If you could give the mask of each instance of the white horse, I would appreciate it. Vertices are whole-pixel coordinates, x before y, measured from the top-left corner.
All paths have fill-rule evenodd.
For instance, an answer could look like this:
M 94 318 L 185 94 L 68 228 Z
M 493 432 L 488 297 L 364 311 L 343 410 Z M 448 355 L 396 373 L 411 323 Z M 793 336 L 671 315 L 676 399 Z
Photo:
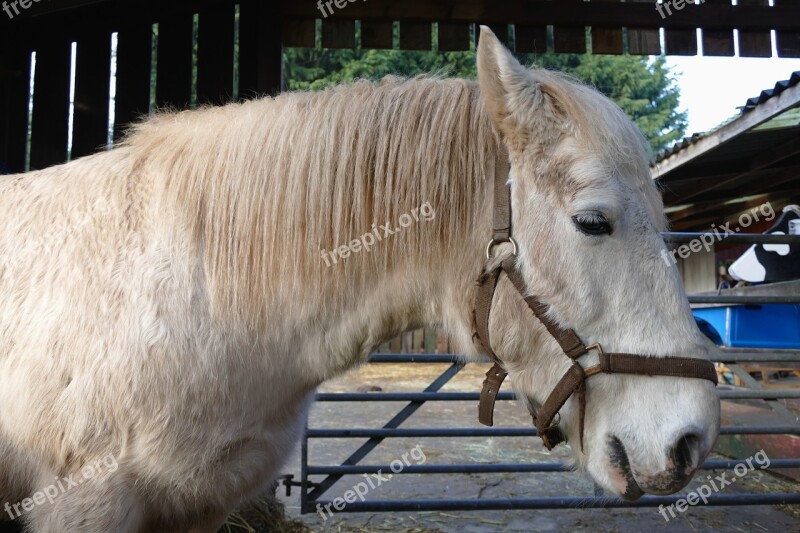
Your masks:
M 492 178 L 500 157 L 510 153 L 514 233 L 519 246 L 517 265 L 531 291 L 548 304 L 554 321 L 611 350 L 662 356 L 706 357 L 676 270 L 662 261 L 664 220 L 660 197 L 650 177 L 644 139 L 620 109 L 600 94 L 558 74 L 523 68 L 485 27 L 478 51 L 479 82 L 432 78 L 358 83 L 316 93 L 294 93 L 222 107 L 158 116 L 136 127 L 124 144 L 111 151 L 26 175 L 6 176 L 0 182 L 0 499 L 3 517 L 21 520 L 34 532 L 216 531 L 231 511 L 265 489 L 296 444 L 316 386 L 362 363 L 380 343 L 414 327 L 443 326 L 472 359 L 485 355 L 473 344 L 471 312 L 491 226 Z M 713 446 L 719 428 L 719 403 L 712 384 L 696 379 L 600 375 L 589 381 L 584 447 L 572 446 L 574 461 L 608 491 L 634 498 L 645 492 L 664 494 L 680 489 Z M 500 280 L 490 323 L 493 349 L 502 357 L 517 393 L 541 403 L 570 364 L 509 283 Z M 578 439 L 575 398 L 561 409 L 560 427 L 572 443 Z M 396 222 L 427 203 L 437 215 L 389 235 Z M 369 232 L 382 237 L 369 249 L 351 253 L 341 247 Z M 320 258 L 329 250 L 340 250 L 335 263 Z M 506 243 L 495 250 L 501 258 L 512 252 Z

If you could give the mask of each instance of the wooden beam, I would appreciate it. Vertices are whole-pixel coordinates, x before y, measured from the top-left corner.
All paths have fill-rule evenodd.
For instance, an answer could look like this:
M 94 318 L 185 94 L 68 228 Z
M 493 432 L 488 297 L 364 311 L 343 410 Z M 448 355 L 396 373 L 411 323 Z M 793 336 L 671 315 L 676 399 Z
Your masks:
M 117 84 L 115 108 L 114 138 L 119 139 L 123 137 L 129 126 L 143 116 L 147 115 L 149 111 L 151 92 L 152 29 L 152 24 L 134 24 L 121 30 L 118 35 L 117 52 Z
M 431 50 L 433 45 L 432 32 L 432 24 L 429 22 L 409 22 L 400 22 L 399 33 L 399 44 L 401 50 L 413 50 L 424 51 Z
M 284 19 L 283 38 L 283 46 L 287 47 L 306 48 L 316 48 L 316 21 L 313 19 Z M 364 35 L 368 32 L 362 24 L 362 46 L 364 46 Z
M 776 34 L 776 43 L 777 53 L 779 57 L 800 57 L 800 31 L 778 31 Z M 774 3 L 776 6 L 789 5 L 800 6 L 800 0 L 775 0 Z
M 470 24 L 462 23 L 438 22 L 438 51 L 465 51 L 470 49 Z
M 606 27 L 593 25 L 591 29 L 591 33 L 592 53 L 597 54 L 623 54 L 623 32 L 621 26 Z M 591 0 L 598 2 L 619 2 L 619 0 Z
M 547 34 L 547 26 L 541 26 L 536 27 L 532 26 L 527 26 L 515 25 L 515 51 L 519 53 L 544 53 L 548 51 Z
M 628 28 L 628 50 L 631 55 L 657 55 L 661 54 L 661 47 L 659 29 L 644 29 L 635 26 Z M 654 0 L 629 0 L 633 3 L 646 3 L 652 6 Z
M 101 31 L 90 31 L 77 42 L 77 55 L 76 62 L 72 157 L 74 159 L 93 153 L 106 146 L 108 139 L 110 91 L 111 47 L 111 34 Z
M 718 206 L 718 209 L 709 209 L 704 212 L 709 213 L 714 212 L 709 216 L 693 218 L 686 218 L 671 224 L 671 231 L 706 230 L 710 224 L 719 224 L 724 222 L 730 217 L 735 216 L 747 210 L 758 207 L 768 202 L 775 204 L 782 202 L 796 194 L 800 189 L 795 189 L 786 192 L 778 193 L 769 193 L 758 196 L 754 198 L 728 203 Z
M 394 20 L 468 22 L 498 23 L 540 26 L 549 25 L 580 27 L 593 25 L 609 27 L 694 29 L 699 27 L 716 29 L 737 28 L 747 30 L 781 30 L 800 31 L 800 7 L 792 5 L 763 6 L 700 4 L 684 10 L 677 16 L 660 17 L 652 2 L 635 3 L 631 2 L 610 3 L 596 2 L 533 2 L 529 0 L 509 0 L 502 2 L 488 2 L 484 0 L 408 0 L 402 3 L 376 0 L 368 2 L 349 3 L 346 9 L 338 10 L 327 18 Z M 319 12 L 314 2 L 297 2 L 285 0 L 283 4 L 284 15 L 301 18 L 318 18 Z
M 57 42 L 45 44 L 36 50 L 36 66 L 34 78 L 34 95 L 31 142 L 31 169 L 42 169 L 65 162 L 67 157 L 68 126 L 71 52 L 70 43 Z
M 722 195 L 717 192 L 699 196 L 692 201 L 692 206 L 681 210 L 686 212 L 682 215 L 676 215 L 673 219 L 685 218 L 701 212 L 703 207 L 715 204 L 720 204 L 731 199 L 769 193 L 785 193 L 790 190 L 800 188 L 800 176 L 797 165 L 772 171 L 760 175 L 745 187 L 726 190 Z
M 738 33 L 739 47 L 739 57 L 771 57 L 772 51 L 771 35 L 769 30 L 755 31 L 740 29 Z M 739 0 L 737 4 L 744 5 L 754 5 L 769 6 L 769 0 Z
M 793 172 L 800 178 L 800 165 L 789 165 L 764 170 L 757 174 L 753 179 L 746 182 L 744 186 L 739 186 L 722 190 L 715 189 L 692 198 L 691 203 L 695 203 L 719 199 L 721 193 L 729 197 L 744 196 L 762 184 L 770 183 L 774 175 L 785 172 Z M 665 191 L 665 205 L 681 205 L 688 202 L 682 201 L 682 194 L 697 187 L 699 183 L 710 181 L 721 182 L 740 174 L 742 170 L 738 171 L 711 175 L 698 175 L 678 181 L 670 181 L 667 192 Z
M 725 187 L 746 181 L 750 181 L 754 179 L 760 174 L 762 170 L 800 153 L 800 137 L 795 137 L 789 141 L 765 151 L 750 160 L 746 170 L 721 181 L 716 181 L 712 184 L 682 195 L 673 202 L 686 202 L 704 193 L 714 191 L 718 193 Z
M 282 27 L 282 16 L 279 5 L 255 0 L 241 0 L 240 10 L 240 97 L 252 97 L 266 94 L 271 95 L 278 94 L 283 88 Z
M 160 20 L 158 29 L 156 99 L 157 106 L 178 109 L 188 108 L 192 95 L 192 85 L 193 67 L 192 63 L 193 49 L 193 14 L 185 14 L 184 15 Z
M 233 97 L 234 65 L 234 43 L 235 7 L 232 2 L 224 1 L 200 10 L 199 17 L 198 34 L 197 99 L 199 104 L 221 105 L 230 101 Z
M 710 56 L 735 56 L 734 33 L 732 29 L 724 29 L 718 30 L 702 28 L 702 39 L 703 55 Z M 714 4 L 727 5 L 731 5 L 731 0 L 705 0 L 706 3 Z
M 660 162 L 652 170 L 652 178 L 657 179 L 664 179 L 668 184 L 668 174 L 679 167 L 728 142 L 735 137 L 758 126 L 767 121 L 800 104 L 800 84 L 786 90 L 747 112 L 710 135 L 697 141 L 688 147 Z
M 394 30 L 392 21 L 363 21 L 361 25 L 361 49 L 393 49 L 393 38 Z M 440 34 L 440 44 L 441 42 L 441 32 Z
M 0 42 L 3 52 L 0 56 L 0 167 L 4 167 L 0 172 L 7 172 L 16 173 L 24 171 L 27 142 L 28 111 L 31 57 L 30 50 L 16 45 L 11 41 Z
M 346 19 L 327 19 L 322 21 L 322 44 L 323 48 L 340 49 L 351 49 L 355 48 L 355 21 Z

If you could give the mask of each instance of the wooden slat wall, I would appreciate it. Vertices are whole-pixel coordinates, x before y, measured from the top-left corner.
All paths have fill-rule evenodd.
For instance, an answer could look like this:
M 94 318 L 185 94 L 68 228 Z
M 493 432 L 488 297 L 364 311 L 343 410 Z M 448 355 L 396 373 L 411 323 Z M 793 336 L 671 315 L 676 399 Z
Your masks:
M 545 53 L 548 49 L 548 27 L 544 24 L 535 26 L 531 25 L 518 25 L 514 25 L 515 45 L 515 51 L 519 53 Z M 539 2 L 546 0 L 535 0 Z
M 800 32 L 778 31 L 776 35 L 777 42 L 776 43 L 778 51 L 778 57 L 800 57 Z M 775 0 L 775 6 L 800 6 L 800 0 Z
M 119 139 L 123 136 L 129 125 L 135 122 L 148 113 L 150 104 L 152 43 L 152 25 L 143 23 L 121 29 L 118 34 L 117 53 L 116 90 L 114 132 L 114 138 Z
M 31 169 L 43 169 L 49 166 L 65 162 L 67 158 L 68 124 L 71 52 L 71 44 L 65 40 L 46 44 L 36 49 L 36 68 L 35 72 L 31 146 Z
M 522 26 L 518 25 L 514 27 L 515 33 L 515 51 L 519 53 L 543 53 L 547 52 L 547 26 Z
M 614 26 L 612 22 L 606 21 L 607 26 L 592 26 L 591 31 L 591 52 L 598 54 L 618 54 L 626 52 L 636 55 L 657 55 L 662 53 L 660 30 L 651 28 L 623 28 Z M 515 52 L 544 52 L 548 45 L 547 26 L 511 25 L 494 23 L 487 24 L 503 42 L 508 43 L 513 30 Z M 708 27 L 701 30 L 704 54 L 710 56 L 734 56 L 733 29 L 720 29 L 711 18 L 702 17 Z M 553 27 L 553 51 L 557 53 L 585 53 L 587 49 L 586 27 L 569 26 L 567 21 Z M 355 20 L 329 18 L 323 20 L 323 46 L 331 48 L 351 48 L 355 46 Z M 697 29 L 673 28 L 664 30 L 664 52 L 668 55 L 698 55 Z M 430 50 L 427 36 L 429 23 L 417 20 L 400 20 L 400 50 Z M 367 19 L 362 21 L 361 49 L 390 48 L 390 22 Z M 442 51 L 464 50 L 468 37 L 466 28 L 471 24 L 460 22 L 439 22 L 438 49 Z M 766 57 L 771 47 L 768 31 L 742 31 L 740 42 L 744 57 Z M 662 11 L 665 18 L 681 16 L 689 11 L 704 8 L 686 1 L 680 11 L 676 9 L 672 0 L 659 11 L 651 0 L 624 0 L 628 3 L 646 3 L 653 6 L 653 19 L 657 21 Z M 800 56 L 800 32 L 781 32 L 780 53 L 787 57 Z M 299 32 L 303 37 L 286 39 L 287 46 L 311 46 L 311 24 L 305 24 Z M 624 3 L 622 0 L 559 0 L 560 7 L 567 3 L 579 4 L 589 1 L 600 3 Z M 739 4 L 769 7 L 769 0 L 742 0 Z M 704 3 L 720 6 L 731 5 L 733 0 L 705 0 Z M 775 0 L 785 5 L 800 6 L 800 0 Z M 299 27 L 299 21 L 289 20 L 284 26 L 293 30 Z
M 28 117 L 30 66 L 31 53 L 27 48 L 10 43 L 2 43 L 3 54 L 0 58 L 0 159 L 8 171 L 15 173 L 24 171 L 25 164 Z
M 702 29 L 702 40 L 703 54 L 706 56 L 733 56 L 735 55 L 733 30 Z M 731 0 L 705 0 L 706 3 L 711 4 L 731 5 Z
M 488 24 L 487 22 L 486 26 L 490 28 L 495 35 L 504 45 L 509 46 L 509 26 L 506 24 Z M 476 24 L 474 29 L 476 37 L 476 48 L 479 41 L 480 29 L 480 24 Z
M 159 107 L 167 107 L 181 109 L 187 107 L 191 100 L 192 81 L 193 71 L 192 65 L 193 49 L 193 17 L 190 13 L 159 22 L 156 97 L 156 102 Z
M 105 144 L 108 122 L 108 97 L 111 27 L 96 24 L 84 32 L 74 25 L 48 33 L 44 29 L 32 41 L 46 36 L 50 42 L 37 45 L 40 54 L 37 72 L 31 160 L 34 169 L 61 162 L 66 158 L 68 102 L 69 39 L 78 39 L 73 156 L 78 157 L 95 151 Z M 243 97 L 274 93 L 282 89 L 282 62 L 280 45 L 312 47 L 317 43 L 317 22 L 313 19 L 294 18 L 283 22 L 279 3 L 267 3 L 260 0 L 240 0 L 242 12 L 241 27 L 240 86 Z M 197 94 L 199 103 L 224 104 L 233 96 L 234 0 L 223 0 L 213 3 L 199 3 Z M 192 98 L 193 17 L 190 2 L 161 10 L 156 99 L 158 105 L 185 109 Z M 119 30 L 115 138 L 119 138 L 127 125 L 149 111 L 152 27 L 145 16 L 130 17 L 130 26 L 114 27 Z M 0 67 L 0 159 L 17 171 L 24 165 L 25 133 L 13 135 L 27 127 L 27 80 L 23 72 L 30 71 L 26 54 L 5 40 Z M 361 22 L 361 41 L 356 43 L 355 20 L 327 18 L 321 26 L 323 46 L 331 48 L 392 48 L 394 35 L 392 22 L 366 19 Z M 432 22 L 414 19 L 400 22 L 400 49 L 432 50 Z M 472 22 L 442 22 L 438 24 L 438 49 L 444 51 L 470 49 Z M 703 53 L 710 56 L 732 56 L 734 52 L 733 30 L 720 30 L 711 19 L 702 30 Z M 517 52 L 544 52 L 548 45 L 548 30 L 544 23 L 539 26 L 523 25 L 512 28 Z M 561 25 L 553 28 L 554 52 L 585 53 L 586 35 L 584 27 Z M 592 53 L 622 53 L 624 32 L 606 20 L 607 27 L 591 27 Z M 739 42 L 741 57 L 767 57 L 771 55 L 770 32 L 761 30 L 740 31 Z M 670 29 L 665 32 L 665 53 L 675 55 L 695 55 L 698 51 L 694 29 Z M 631 54 L 660 54 L 659 33 L 656 29 L 629 28 L 627 48 Z M 781 57 L 800 57 L 800 30 L 778 32 L 777 49 Z M 509 42 L 509 25 L 495 22 L 489 25 L 503 42 Z M 768 0 L 741 0 L 739 4 L 768 7 Z M 800 6 L 800 0 L 775 0 L 778 6 Z M 727 5 L 732 0 L 705 0 L 708 5 Z M 583 0 L 559 0 L 561 6 L 564 2 L 578 4 Z M 589 0 L 595 2 L 615 3 L 622 0 Z M 495 17 L 496 13 L 479 13 L 475 16 Z M 685 11 L 703 8 L 686 4 Z M 653 0 L 625 0 L 629 2 L 649 3 Z M 682 16 L 673 8 L 673 18 Z
M 361 47 L 365 49 L 392 49 L 393 45 L 393 32 L 394 26 L 392 22 L 378 21 L 362 21 L 361 26 Z
M 94 153 L 106 145 L 108 136 L 111 62 L 111 34 L 103 31 L 91 31 L 77 40 L 75 84 L 72 159 L 77 158 Z
M 282 53 L 283 29 L 281 22 L 280 5 L 276 2 L 264 2 L 260 0 L 242 0 L 240 4 L 240 46 L 239 91 L 240 98 L 250 98 L 260 95 L 273 95 L 279 93 L 283 87 Z
M 771 35 L 769 31 L 739 31 L 739 57 L 771 57 L 772 53 L 771 39 Z M 768 6 L 770 0 L 739 0 L 739 5 L 759 5 Z
M 666 29 L 664 33 L 665 47 L 665 53 L 668 55 L 697 55 L 698 51 L 697 36 L 696 29 Z M 675 17 L 680 16 L 680 11 L 676 11 L 673 6 L 672 11 L 672 15 L 666 15 Z M 694 9 L 698 7 L 692 4 L 686 5 L 682 9 Z
M 429 22 L 403 22 L 400 24 L 399 41 L 401 50 L 413 50 L 426 51 L 432 49 L 432 24 Z
M 314 48 L 316 45 L 316 21 L 313 19 L 288 19 L 284 21 L 283 32 L 283 45 L 287 47 L 306 48 Z
M 576 27 L 564 26 L 553 26 L 554 51 L 557 53 L 577 53 L 581 54 L 586 52 L 586 28 L 583 26 Z M 568 3 L 579 3 L 583 0 L 558 0 L 568 5 Z
M 351 49 L 355 47 L 355 20 L 330 19 L 323 20 L 322 27 L 322 46 L 325 48 L 347 48 Z
M 628 38 L 628 52 L 633 55 L 659 55 L 661 52 L 661 48 L 659 31 L 655 29 L 646 29 L 628 28 L 627 36 Z M 634 3 L 648 3 L 652 4 L 654 0 L 627 0 Z
M 458 23 L 438 22 L 438 51 L 463 51 L 470 49 L 470 26 L 466 24 Z
M 597 54 L 623 54 L 623 35 L 622 28 L 597 27 L 593 26 L 591 31 L 592 43 L 592 53 Z M 597 2 L 614 3 L 619 2 L 619 0 L 591 0 Z
M 199 104 L 221 105 L 230 101 L 233 96 L 234 58 L 234 38 L 235 10 L 234 4 L 227 2 L 221 2 L 207 7 L 199 12 L 198 42 L 197 99 Z

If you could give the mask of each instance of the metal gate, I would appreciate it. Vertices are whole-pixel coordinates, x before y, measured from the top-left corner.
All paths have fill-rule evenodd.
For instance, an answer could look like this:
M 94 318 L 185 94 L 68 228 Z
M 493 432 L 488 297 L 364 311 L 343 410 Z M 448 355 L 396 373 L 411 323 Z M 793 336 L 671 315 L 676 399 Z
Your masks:
M 370 364 L 405 363 L 412 364 L 449 363 L 449 367 L 421 392 L 412 393 L 382 392 L 350 393 L 319 393 L 317 402 L 391 402 L 402 405 L 395 416 L 380 428 L 324 429 L 308 427 L 302 442 L 300 491 L 301 513 L 314 513 L 318 504 L 329 509 L 332 502 L 322 499 L 328 490 L 345 477 L 389 471 L 392 466 L 364 463 L 370 452 L 388 438 L 534 437 L 538 434 L 534 427 L 504 428 L 447 428 L 405 429 L 399 427 L 427 402 L 478 402 L 478 392 L 439 392 L 465 365 L 454 355 L 409 355 L 377 354 L 370 358 Z M 498 499 L 424 499 L 378 500 L 348 502 L 344 512 L 508 510 L 586 508 L 652 507 L 673 504 L 685 496 L 679 494 L 670 496 L 646 496 L 635 502 L 602 496 L 602 490 L 596 487 L 594 497 L 568 495 L 553 497 Z M 762 399 L 784 422 L 778 425 L 722 426 L 720 435 L 800 435 L 800 419 L 777 400 L 784 399 L 800 399 L 800 389 L 767 390 L 742 367 L 743 363 L 800 363 L 800 350 L 762 350 L 713 347 L 711 361 L 725 364 L 746 384 L 747 389 L 717 391 L 721 400 Z M 400 474 L 544 473 L 571 471 L 563 463 L 543 463 L 407 465 Z M 365 441 L 343 463 L 336 465 L 317 465 L 309 455 L 309 440 L 343 438 Z M 717 494 L 707 497 L 709 506 L 800 504 L 800 493 L 740 494 Z M 800 296 L 783 294 L 766 296 L 690 295 L 690 304 L 800 304 Z M 800 244 L 800 236 L 748 234 L 736 234 L 726 238 L 726 244 Z M 742 460 L 707 460 L 698 470 L 732 469 L 746 462 Z M 800 468 L 800 457 L 770 458 L 770 469 Z M 668 233 L 663 235 L 669 242 L 688 242 L 699 237 L 700 233 Z M 516 399 L 511 392 L 500 392 L 497 400 L 508 401 Z

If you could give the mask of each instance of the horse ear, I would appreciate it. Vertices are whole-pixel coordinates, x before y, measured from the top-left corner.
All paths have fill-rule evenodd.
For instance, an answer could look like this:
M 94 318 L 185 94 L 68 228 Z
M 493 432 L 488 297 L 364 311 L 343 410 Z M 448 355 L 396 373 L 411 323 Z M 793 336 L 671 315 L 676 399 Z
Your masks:
M 522 66 L 517 60 L 502 44 L 488 27 L 481 25 L 477 59 L 478 79 L 484 101 L 497 128 L 510 145 L 527 144 L 530 130 L 536 128 L 534 110 L 544 107 L 550 108 L 553 104 L 541 85 L 529 70 Z M 549 114 L 537 114 L 542 117 Z

